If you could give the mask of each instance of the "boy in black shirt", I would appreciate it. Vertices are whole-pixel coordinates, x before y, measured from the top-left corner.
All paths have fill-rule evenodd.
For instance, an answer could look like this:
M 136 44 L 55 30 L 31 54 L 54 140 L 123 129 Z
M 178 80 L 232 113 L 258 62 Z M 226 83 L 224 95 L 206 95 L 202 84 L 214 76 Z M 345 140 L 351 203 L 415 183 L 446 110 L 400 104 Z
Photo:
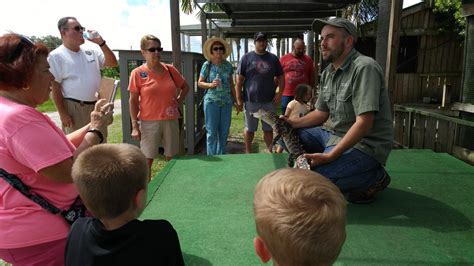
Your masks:
M 177 233 L 169 222 L 165 220 L 148 220 L 140 221 L 136 219 L 141 213 L 145 207 L 147 194 L 148 170 L 146 158 L 137 147 L 127 144 L 102 144 L 90 148 L 85 151 L 75 160 L 72 170 L 73 181 L 77 186 L 81 197 L 85 205 L 95 218 L 80 218 L 71 227 L 66 246 L 65 265 L 184 265 L 182 254 Z

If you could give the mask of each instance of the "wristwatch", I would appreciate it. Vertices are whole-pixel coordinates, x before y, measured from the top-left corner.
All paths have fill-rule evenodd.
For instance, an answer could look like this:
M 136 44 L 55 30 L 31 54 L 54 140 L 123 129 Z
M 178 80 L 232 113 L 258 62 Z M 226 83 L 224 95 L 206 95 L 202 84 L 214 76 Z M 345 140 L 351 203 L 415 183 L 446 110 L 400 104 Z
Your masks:
M 104 139 L 102 132 L 99 129 L 95 128 L 91 128 L 86 132 L 90 132 L 96 134 L 99 138 L 100 142 L 98 143 L 103 143 Z

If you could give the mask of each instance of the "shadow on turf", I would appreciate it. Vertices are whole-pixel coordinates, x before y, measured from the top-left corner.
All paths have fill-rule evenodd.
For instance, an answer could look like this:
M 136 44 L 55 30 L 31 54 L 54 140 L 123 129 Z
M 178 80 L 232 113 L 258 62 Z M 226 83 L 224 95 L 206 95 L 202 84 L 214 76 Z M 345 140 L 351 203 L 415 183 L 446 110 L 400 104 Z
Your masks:
M 211 262 L 204 258 L 197 256 L 191 254 L 183 253 L 183 257 L 185 262 L 185 265 L 189 266 L 193 265 L 200 266 L 211 266 L 212 264 Z
M 470 230 L 472 226 L 472 222 L 462 213 L 458 210 L 438 200 L 421 195 L 393 188 L 388 188 L 379 194 L 377 199 L 373 204 L 361 205 L 349 204 L 347 212 L 348 224 L 365 224 L 395 226 L 414 227 L 421 227 L 430 229 L 439 232 L 449 232 Z
M 472 266 L 473 264 L 469 262 L 458 261 L 450 262 L 446 262 L 428 261 L 412 259 L 406 258 L 407 259 L 402 258 L 398 259 L 370 259 L 354 258 L 350 258 L 343 256 L 339 256 L 337 261 L 333 266 L 354 265 L 378 265 L 376 266 L 385 265 L 419 265 L 442 266 L 450 266 L 454 265 L 459 266 Z

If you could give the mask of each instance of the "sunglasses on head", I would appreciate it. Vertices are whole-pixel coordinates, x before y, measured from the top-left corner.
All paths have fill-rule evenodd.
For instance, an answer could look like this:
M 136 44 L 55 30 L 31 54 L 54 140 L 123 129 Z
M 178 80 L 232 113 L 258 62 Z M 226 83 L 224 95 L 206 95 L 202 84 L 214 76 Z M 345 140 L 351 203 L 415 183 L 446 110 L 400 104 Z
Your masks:
M 8 59 L 7 62 L 11 62 L 20 56 L 24 48 L 29 47 L 34 47 L 34 45 L 33 41 L 29 38 L 23 35 L 19 35 L 20 39 L 20 41 L 15 49 L 11 54 Z
M 148 51 L 152 53 L 156 52 L 157 51 L 161 52 L 162 50 L 163 52 L 163 48 L 161 47 L 154 47 L 146 49 Z
M 222 51 L 225 51 L 225 48 L 221 46 L 222 47 L 213 47 L 213 51 L 220 51 L 218 50 Z
M 70 28 L 78 32 L 83 31 L 85 31 L 85 28 L 81 26 L 78 25 L 72 28 Z

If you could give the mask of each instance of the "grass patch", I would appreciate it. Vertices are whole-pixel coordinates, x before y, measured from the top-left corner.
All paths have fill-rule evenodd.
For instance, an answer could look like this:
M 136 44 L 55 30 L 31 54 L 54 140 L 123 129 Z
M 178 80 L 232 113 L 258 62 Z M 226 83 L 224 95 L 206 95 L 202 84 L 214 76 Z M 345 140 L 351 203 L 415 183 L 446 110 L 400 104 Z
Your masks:
M 56 108 L 53 101 L 50 96 L 50 98 L 46 102 L 38 106 L 36 109 L 41 112 L 55 112 L 56 110 Z
M 244 113 L 242 112 L 238 114 L 236 113 L 235 108 L 232 112 L 232 116 L 231 125 L 229 133 L 229 141 L 238 142 L 244 144 L 244 128 L 245 122 Z M 257 153 L 264 153 L 266 150 L 266 146 L 263 140 L 263 132 L 261 129 L 261 123 L 259 129 L 255 134 L 254 140 L 252 144 L 252 152 Z M 242 153 L 245 151 L 243 149 Z

